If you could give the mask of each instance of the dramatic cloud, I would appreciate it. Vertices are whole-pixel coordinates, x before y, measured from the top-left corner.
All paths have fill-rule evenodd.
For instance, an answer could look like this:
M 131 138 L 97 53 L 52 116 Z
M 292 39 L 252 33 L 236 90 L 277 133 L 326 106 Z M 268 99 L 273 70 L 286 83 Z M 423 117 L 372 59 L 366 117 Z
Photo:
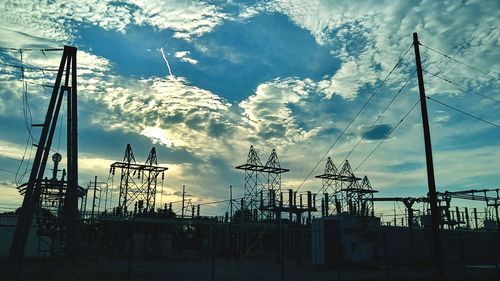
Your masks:
M 134 14 L 134 19 L 137 24 L 148 24 L 160 29 L 171 29 L 175 31 L 174 37 L 182 38 L 189 40 L 193 37 L 198 37 L 213 30 L 217 26 L 221 24 L 227 17 L 224 13 L 220 12 L 220 8 L 214 5 L 209 4 L 202 1 L 185 1 L 181 0 L 159 1 L 137 0 L 130 1 L 141 9 Z
M 111 161 L 121 158 L 121 146 L 131 141 L 141 155 L 154 144 L 170 165 L 162 194 L 164 200 L 177 200 L 180 187 L 186 184 L 194 202 L 225 198 L 228 184 L 242 185 L 241 176 L 233 167 L 244 162 L 249 145 L 254 145 L 263 159 L 276 147 L 283 165 L 293 171 L 283 176 L 283 188 L 298 187 L 320 158 L 331 148 L 330 155 L 338 165 L 349 153 L 349 160 L 360 175 L 367 173 L 375 188 L 389 192 L 402 189 L 424 195 L 425 175 L 421 122 L 418 105 L 409 113 L 419 96 L 415 76 L 383 115 L 382 111 L 415 70 L 411 33 L 419 32 L 427 95 L 496 124 L 500 123 L 497 88 L 500 66 L 496 61 L 500 55 L 498 17 L 499 2 L 494 0 L 456 2 L 414 1 L 260 1 L 248 4 L 206 1 L 96 1 L 7 1 L 0 2 L 0 47 L 8 47 L 0 50 L 0 122 L 5 133 L 0 140 L 1 163 L 9 170 L 19 165 L 31 119 L 36 123 L 43 119 L 51 89 L 55 76 L 54 71 L 40 71 L 35 68 L 57 68 L 61 52 L 22 51 L 9 49 L 59 47 L 65 44 L 78 45 L 79 101 L 81 183 L 95 175 L 106 179 Z M 428 100 L 437 176 L 439 186 L 469 186 L 476 178 L 492 185 L 498 166 L 498 133 L 494 127 Z M 11 186 L 12 175 L 7 172 L 1 174 L 2 190 Z M 302 189 L 318 191 L 320 182 L 308 179 Z M 408 49 L 408 53 L 382 87 L 378 86 Z M 384 137 L 385 142 L 363 162 Z M 365 102 L 376 89 L 376 94 L 365 107 Z M 365 133 L 365 139 L 350 153 Z M 451 56 L 447 58 L 427 46 Z M 320 163 L 313 175 L 320 171 L 324 163 Z M 33 129 L 36 139 L 40 131 Z M 165 60 L 159 52 L 163 47 Z

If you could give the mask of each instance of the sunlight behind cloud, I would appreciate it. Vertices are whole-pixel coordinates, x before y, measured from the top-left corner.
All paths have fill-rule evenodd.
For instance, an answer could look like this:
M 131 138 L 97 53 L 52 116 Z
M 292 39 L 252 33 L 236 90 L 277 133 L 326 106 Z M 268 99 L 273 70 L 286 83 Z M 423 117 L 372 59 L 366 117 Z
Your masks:
M 140 133 L 140 134 L 144 135 L 152 140 L 153 143 L 159 143 L 168 147 L 171 147 L 173 143 L 170 139 L 167 138 L 166 133 L 164 130 L 158 127 L 145 127 Z

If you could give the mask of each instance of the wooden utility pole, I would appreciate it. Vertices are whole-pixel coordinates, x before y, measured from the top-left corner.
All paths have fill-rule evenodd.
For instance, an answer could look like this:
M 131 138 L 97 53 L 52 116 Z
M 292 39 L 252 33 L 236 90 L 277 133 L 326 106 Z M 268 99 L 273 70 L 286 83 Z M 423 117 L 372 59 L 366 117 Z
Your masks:
M 417 72 L 419 89 L 422 118 L 423 131 L 425 147 L 427 172 L 428 186 L 429 191 L 428 193 L 431 210 L 432 254 L 433 260 L 433 279 L 437 281 L 444 280 L 443 264 L 442 257 L 442 247 L 440 230 L 439 228 L 440 214 L 437 203 L 437 198 L 432 153 L 432 149 L 426 100 L 422 68 L 419 49 L 418 33 L 413 33 L 413 43 L 415 54 Z

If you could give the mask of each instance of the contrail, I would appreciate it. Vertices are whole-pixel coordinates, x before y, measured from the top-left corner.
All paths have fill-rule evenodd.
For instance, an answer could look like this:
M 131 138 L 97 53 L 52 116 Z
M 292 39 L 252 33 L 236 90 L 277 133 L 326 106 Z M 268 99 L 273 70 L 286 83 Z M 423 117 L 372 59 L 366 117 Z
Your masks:
M 163 48 L 160 48 L 160 52 L 162 53 L 163 58 L 166 63 L 168 70 L 170 76 L 173 76 L 170 65 L 163 50 Z

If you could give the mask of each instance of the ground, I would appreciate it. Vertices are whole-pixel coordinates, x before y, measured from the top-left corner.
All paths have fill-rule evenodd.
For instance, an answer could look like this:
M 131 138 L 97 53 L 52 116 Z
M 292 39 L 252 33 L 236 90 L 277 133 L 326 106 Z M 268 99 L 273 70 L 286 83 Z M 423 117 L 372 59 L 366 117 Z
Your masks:
M 208 259 L 163 260 L 117 259 L 106 259 L 84 260 L 77 262 L 62 260 L 26 260 L 23 264 L 19 280 L 16 275 L 16 265 L 5 261 L 0 262 L 0 269 L 2 273 L 2 280 L 43 281 L 47 280 L 68 281 L 90 280 L 101 281 L 130 281 L 134 280 L 141 281 L 190 281 L 213 280 L 250 281 L 254 280 L 313 281 L 360 280 L 430 280 L 429 271 L 421 268 L 410 269 L 406 268 L 397 269 L 388 267 L 373 269 L 365 269 L 345 268 L 340 270 L 331 268 L 321 268 L 307 264 L 300 264 L 295 260 L 286 260 L 283 269 L 283 278 L 281 278 L 281 267 L 275 260 L 265 259 L 248 259 L 238 264 L 234 260 L 218 258 L 214 262 L 214 279 L 212 279 L 212 262 Z M 470 280 L 479 281 L 500 280 L 500 275 L 495 274 L 495 269 L 468 268 L 459 270 L 447 269 L 448 280 Z

